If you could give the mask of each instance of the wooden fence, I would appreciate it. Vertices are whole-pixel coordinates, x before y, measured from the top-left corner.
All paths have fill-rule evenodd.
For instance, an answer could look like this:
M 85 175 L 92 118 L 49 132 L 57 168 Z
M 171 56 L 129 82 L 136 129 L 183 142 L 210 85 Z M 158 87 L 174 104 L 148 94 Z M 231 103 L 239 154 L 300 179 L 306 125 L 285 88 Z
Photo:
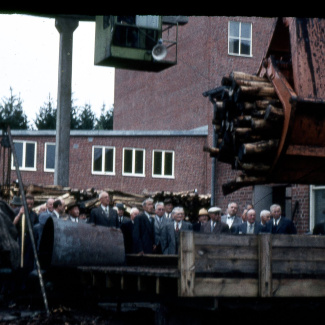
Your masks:
M 325 297 L 325 236 L 297 235 L 273 235 L 269 234 L 251 235 L 223 235 L 203 234 L 192 232 L 182 232 L 181 237 L 179 259 L 179 273 L 178 296 L 183 297 L 309 297 Z

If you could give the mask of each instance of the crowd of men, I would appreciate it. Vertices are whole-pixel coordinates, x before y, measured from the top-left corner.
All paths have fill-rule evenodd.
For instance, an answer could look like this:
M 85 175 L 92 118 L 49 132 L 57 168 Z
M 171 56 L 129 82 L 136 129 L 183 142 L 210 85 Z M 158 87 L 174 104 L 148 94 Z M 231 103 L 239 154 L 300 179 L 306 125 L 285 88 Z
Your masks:
M 48 199 L 43 209 L 37 214 L 33 211 L 34 199 L 30 194 L 25 197 L 33 230 L 35 242 L 38 250 L 44 225 L 49 217 L 61 219 L 70 222 L 81 222 L 100 226 L 120 228 L 123 234 L 126 254 L 178 254 L 179 238 L 180 231 L 189 231 L 218 234 L 233 234 L 237 235 L 244 234 L 274 233 L 279 234 L 296 234 L 297 230 L 293 222 L 282 215 L 281 206 L 277 204 L 271 205 L 270 210 L 261 210 L 258 222 L 256 212 L 252 205 L 247 205 L 239 216 L 239 208 L 237 202 L 229 202 L 226 213 L 222 214 L 222 209 L 218 207 L 203 208 L 199 210 L 197 220 L 191 223 L 186 216 L 183 207 L 174 205 L 170 198 L 162 202 L 154 202 L 152 198 L 147 198 L 142 204 L 142 209 L 133 207 L 127 215 L 125 205 L 119 202 L 114 207 L 110 206 L 110 194 L 104 191 L 99 194 L 100 205 L 92 209 L 87 216 L 81 205 L 77 203 L 70 204 L 66 207 L 63 200 Z M 24 208 L 20 201 L 20 206 L 14 205 L 16 197 L 11 203 L 16 212 L 16 216 L 13 221 L 19 232 L 18 241 L 21 241 L 21 220 L 24 213 Z M 30 271 L 33 267 L 33 262 L 30 240 L 26 229 L 25 244 L 26 257 L 25 267 Z

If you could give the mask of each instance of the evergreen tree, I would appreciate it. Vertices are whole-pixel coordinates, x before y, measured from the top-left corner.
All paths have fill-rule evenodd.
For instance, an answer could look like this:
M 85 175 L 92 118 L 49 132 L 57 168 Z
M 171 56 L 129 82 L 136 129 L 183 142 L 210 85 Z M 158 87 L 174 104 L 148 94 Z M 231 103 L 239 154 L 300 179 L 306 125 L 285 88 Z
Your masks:
M 3 98 L 0 107 L 0 125 L 1 129 L 5 129 L 6 130 L 9 125 L 11 129 L 24 129 L 24 130 L 28 129 L 28 121 L 27 117 L 23 111 L 21 98 L 14 95 L 12 89 L 10 86 L 10 98 Z
M 112 130 L 113 128 L 113 113 L 114 107 L 113 107 L 109 110 L 105 110 L 105 104 L 103 104 L 103 106 L 101 110 L 101 114 L 100 116 L 96 121 L 95 129 L 98 130 Z
M 34 122 L 38 130 L 55 130 L 56 128 L 56 120 L 57 110 L 54 106 L 53 103 L 53 99 L 52 99 L 49 94 L 49 98 L 47 103 L 44 103 L 44 107 L 40 107 L 39 114 L 36 114 L 36 120 L 34 120 Z
M 95 114 L 92 112 L 90 104 L 85 104 L 85 106 L 81 109 L 79 109 L 78 122 L 78 129 L 87 130 L 92 130 L 94 129 L 95 121 Z
M 78 129 L 79 125 L 79 120 L 78 116 L 79 114 L 79 109 L 78 107 L 74 105 L 74 101 L 75 100 L 71 99 L 71 103 L 70 120 L 70 128 L 71 130 L 75 130 Z

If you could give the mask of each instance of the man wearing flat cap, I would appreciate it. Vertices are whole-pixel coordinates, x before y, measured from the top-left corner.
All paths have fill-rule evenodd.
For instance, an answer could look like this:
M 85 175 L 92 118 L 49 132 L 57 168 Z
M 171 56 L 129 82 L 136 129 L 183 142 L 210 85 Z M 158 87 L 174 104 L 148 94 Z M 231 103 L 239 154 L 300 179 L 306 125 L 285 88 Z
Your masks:
M 222 222 L 221 221 L 221 208 L 217 207 L 212 207 L 208 209 L 208 214 L 210 218 L 210 221 L 206 222 L 202 228 L 201 232 L 206 233 L 220 234 L 222 233 L 226 234 L 230 233 L 230 231 L 229 227 L 226 223 Z
M 116 204 L 118 219 L 118 228 L 120 228 L 122 224 L 128 221 L 130 221 L 130 218 L 124 215 L 125 213 L 125 208 L 123 203 L 118 203 Z
M 206 222 L 208 222 L 209 218 L 208 212 L 205 208 L 201 208 L 199 211 L 198 217 L 198 221 L 193 224 L 193 231 L 200 232 L 201 229 Z
M 172 220 L 172 211 L 174 207 L 173 202 L 171 198 L 166 198 L 163 203 L 164 203 L 165 213 L 165 217 L 170 220 Z

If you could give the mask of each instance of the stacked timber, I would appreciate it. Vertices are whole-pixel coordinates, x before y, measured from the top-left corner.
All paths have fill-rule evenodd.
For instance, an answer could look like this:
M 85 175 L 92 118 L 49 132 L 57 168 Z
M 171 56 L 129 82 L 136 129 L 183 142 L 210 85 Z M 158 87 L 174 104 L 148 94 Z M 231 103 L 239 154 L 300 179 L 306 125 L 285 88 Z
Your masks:
M 276 154 L 283 127 L 284 113 L 282 105 L 279 100 L 273 85 L 268 79 L 261 77 L 240 72 L 233 72 L 228 76 L 224 76 L 220 87 L 202 94 L 212 100 L 215 108 L 212 123 L 214 127 L 216 139 L 216 147 L 205 147 L 203 150 L 209 152 L 211 157 L 215 157 L 220 161 L 231 165 L 233 169 L 240 171 L 239 176 L 235 180 L 223 185 L 223 192 L 225 195 L 231 193 L 237 189 L 250 184 L 263 183 L 267 174 L 270 170 Z
M 172 199 L 175 206 L 177 205 L 182 206 L 190 219 L 195 219 L 200 208 L 206 208 L 210 206 L 211 194 L 199 194 L 194 191 L 183 191 L 179 192 L 163 191 L 158 191 L 152 192 L 144 190 L 142 194 L 138 194 L 125 192 L 108 188 L 97 190 L 93 188 L 89 189 L 73 189 L 69 187 L 65 187 L 54 185 L 43 186 L 37 185 L 29 185 L 24 187 L 24 192 L 34 195 L 35 207 L 35 211 L 38 213 L 40 209 L 46 202 L 49 198 L 60 199 L 64 200 L 66 206 L 74 202 L 82 203 L 85 210 L 89 212 L 92 208 L 100 205 L 99 196 L 100 192 L 103 190 L 109 193 L 111 202 L 114 207 L 116 203 L 124 203 L 126 210 L 129 213 L 132 207 L 137 207 L 141 212 L 142 208 L 142 203 L 146 198 L 151 197 L 155 202 L 162 201 L 162 202 L 166 199 Z M 14 195 L 19 196 L 19 187 L 14 187 L 9 190 Z

